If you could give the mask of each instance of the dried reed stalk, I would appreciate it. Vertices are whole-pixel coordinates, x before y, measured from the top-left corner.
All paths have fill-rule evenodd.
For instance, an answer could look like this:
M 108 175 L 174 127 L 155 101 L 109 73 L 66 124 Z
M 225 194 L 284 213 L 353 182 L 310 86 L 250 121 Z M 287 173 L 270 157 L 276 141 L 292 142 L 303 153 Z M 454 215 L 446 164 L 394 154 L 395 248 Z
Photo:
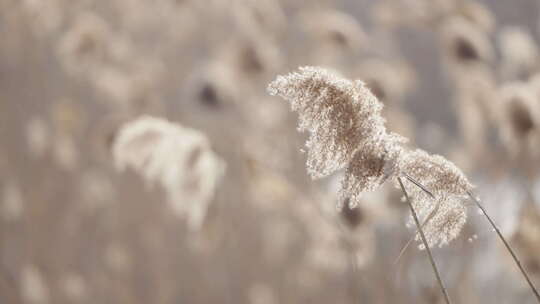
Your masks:
M 449 297 L 445 286 L 440 276 L 440 274 L 436 265 L 429 246 L 423 231 L 422 226 L 419 221 L 418 217 L 411 202 L 408 194 L 402 181 L 401 177 L 398 177 L 397 179 L 401 188 L 403 192 L 410 209 L 416 225 L 427 253 L 433 270 L 444 297 L 446 304 L 452 304 Z
M 540 303 L 540 295 L 538 291 L 530 279 L 528 274 L 524 268 L 523 268 L 519 259 L 514 252 L 509 244 L 504 237 L 500 231 L 498 227 L 493 221 L 484 208 L 478 199 L 473 195 L 471 191 L 468 191 L 467 194 L 476 205 L 482 212 L 498 236 L 505 246 L 508 251 L 511 255 L 514 261 L 529 285 L 536 298 L 537 302 Z
M 482 213 L 486 218 L 512 257 L 515 263 L 521 272 L 523 276 L 527 282 L 533 293 L 538 303 L 540 303 L 540 295 L 538 291 L 531 280 L 527 272 L 523 267 L 519 259 L 509 244 L 500 231 L 498 227 L 487 213 L 485 209 L 478 199 L 473 195 L 471 191 L 467 191 L 467 194 L 470 198 L 476 205 L 480 209 Z M 428 189 L 419 182 L 415 180 L 411 177 L 406 174 L 404 174 L 408 180 L 432 197 L 433 195 Z M 414 238 L 414 236 L 405 246 L 396 260 L 397 261 L 401 257 L 403 253 L 410 244 Z M 431 214 L 426 219 L 422 225 L 418 229 L 421 236 L 423 235 L 421 228 L 430 220 Z M 401 178 L 398 179 L 405 193 L 405 191 L 401 182 Z M 431 265 L 435 267 L 433 260 Z M 406 194 L 407 202 L 409 197 Z M 418 227 L 418 222 L 415 220 Z M 442 284 L 442 281 L 439 282 Z M 435 270 L 436 273 L 436 267 Z

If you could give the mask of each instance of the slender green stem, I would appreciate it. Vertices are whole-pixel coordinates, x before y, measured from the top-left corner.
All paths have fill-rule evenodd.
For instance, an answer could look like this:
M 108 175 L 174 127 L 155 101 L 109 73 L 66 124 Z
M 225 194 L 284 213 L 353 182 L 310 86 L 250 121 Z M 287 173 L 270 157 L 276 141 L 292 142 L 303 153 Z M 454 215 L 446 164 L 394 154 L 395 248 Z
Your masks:
M 485 210 L 478 199 L 469 191 L 467 193 L 472 200 L 474 201 L 477 206 L 482 212 L 489 222 L 508 251 L 511 255 L 516 264 L 525 278 L 535 296 L 538 303 L 540 303 L 540 296 L 538 291 L 530 279 L 526 271 L 522 266 L 520 261 L 502 234 L 497 226 L 490 217 Z
M 430 249 L 417 215 L 411 202 L 408 194 L 402 181 L 401 177 L 398 177 L 398 181 L 403 192 L 412 214 L 414 220 L 419 232 L 427 253 L 433 270 L 444 297 L 446 303 L 451 304 L 451 302 L 444 284 L 441 278 Z

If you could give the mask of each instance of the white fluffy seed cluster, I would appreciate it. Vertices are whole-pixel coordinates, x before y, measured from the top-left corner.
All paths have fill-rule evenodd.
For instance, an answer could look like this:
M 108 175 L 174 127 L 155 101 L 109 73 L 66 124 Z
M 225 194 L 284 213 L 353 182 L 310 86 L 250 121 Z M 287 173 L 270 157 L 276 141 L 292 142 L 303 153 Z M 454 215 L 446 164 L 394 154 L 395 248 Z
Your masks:
M 209 141 L 201 132 L 174 124 L 165 120 L 148 116 L 144 116 L 122 126 L 113 144 L 113 154 L 117 168 L 121 170 L 131 168 L 144 177 L 149 183 L 162 185 L 167 193 L 168 201 L 173 209 L 179 216 L 187 216 L 189 227 L 196 230 L 200 227 L 205 216 L 208 205 L 212 199 L 216 188 L 224 172 L 225 166 L 223 161 L 211 150 Z
M 405 174 L 422 184 L 433 193 L 435 199 L 418 187 L 405 179 L 405 184 L 412 200 L 414 208 L 426 222 L 423 228 L 430 246 L 447 244 L 458 236 L 467 218 L 463 197 L 472 187 L 463 173 L 452 163 L 441 156 L 429 154 L 421 150 L 408 151 L 404 146 L 406 139 L 399 135 L 388 132 L 385 127 L 385 121 L 380 114 L 383 106 L 360 80 L 352 81 L 345 79 L 334 73 L 318 67 L 302 67 L 297 71 L 284 76 L 278 76 L 268 87 L 269 94 L 279 96 L 291 103 L 292 110 L 299 113 L 299 131 L 309 131 L 310 136 L 306 144 L 308 150 L 307 169 L 312 178 L 321 178 L 345 167 L 345 172 L 341 185 L 341 197 L 347 199 L 353 207 L 364 192 L 375 190 L 388 179 L 395 180 Z
M 355 152 L 345 171 L 345 174 L 341 184 L 341 200 L 348 197 L 351 207 L 355 207 L 359 201 L 363 192 L 375 190 L 385 182 L 389 178 L 394 178 L 399 173 L 398 160 L 402 151 L 400 143 L 404 142 L 404 138 L 394 134 L 385 134 L 376 140 L 366 140 Z
M 411 198 L 413 206 L 425 224 L 423 228 L 429 247 L 437 245 L 442 246 L 447 244 L 459 235 L 467 219 L 465 200 L 465 194 L 473 188 L 462 171 L 449 161 L 440 155 L 431 155 L 420 149 L 403 154 L 399 164 L 400 170 L 415 180 L 420 182 L 435 196 L 435 200 L 421 189 L 408 180 L 404 182 Z
M 277 95 L 289 101 L 293 110 L 299 113 L 299 131 L 310 131 L 310 137 L 306 144 L 308 149 L 307 168 L 309 174 L 314 178 L 324 177 L 346 166 L 352 158 L 356 150 L 368 140 L 385 135 L 384 121 L 380 115 L 383 106 L 361 81 L 349 81 L 318 67 L 301 67 L 298 73 L 292 73 L 286 76 L 279 76 L 268 86 L 268 90 L 271 95 Z

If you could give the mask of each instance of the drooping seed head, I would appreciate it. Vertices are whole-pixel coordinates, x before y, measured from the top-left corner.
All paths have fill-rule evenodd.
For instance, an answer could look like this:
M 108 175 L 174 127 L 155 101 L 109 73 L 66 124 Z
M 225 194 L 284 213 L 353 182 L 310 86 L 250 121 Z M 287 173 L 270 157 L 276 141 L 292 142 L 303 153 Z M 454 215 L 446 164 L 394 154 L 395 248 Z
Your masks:
M 310 131 L 310 137 L 306 144 L 308 151 L 307 166 L 309 174 L 314 178 L 324 177 L 346 166 L 353 157 L 354 153 L 363 143 L 381 135 L 385 133 L 384 120 L 380 115 L 382 105 L 377 99 L 361 81 L 351 81 L 340 77 L 336 74 L 317 67 L 301 67 L 298 72 L 294 72 L 284 76 L 280 76 L 268 85 L 268 90 L 271 95 L 278 95 L 290 102 L 292 109 L 299 113 L 299 131 Z
M 432 193 L 434 198 L 410 181 L 405 180 L 405 184 L 413 205 L 422 222 L 429 218 L 428 222 L 423 229 L 430 247 L 437 244 L 441 246 L 446 244 L 458 236 L 466 220 L 466 206 L 464 197 L 473 187 L 461 170 L 451 162 L 439 155 L 431 155 L 419 149 L 403 154 L 399 165 L 400 170 L 424 186 Z
M 323 69 L 314 67 L 304 67 L 298 72 L 279 77 L 269 85 L 268 90 L 271 95 L 278 95 L 290 102 L 293 110 L 299 113 L 299 129 L 309 131 L 307 169 L 313 178 L 322 177 L 346 167 L 341 184 L 341 195 L 340 202 L 348 202 L 347 208 L 354 207 L 358 202 L 362 193 L 376 189 L 389 179 L 396 179 L 405 175 L 425 185 L 431 192 L 434 198 L 412 182 L 405 180 L 414 208 L 424 220 L 430 218 L 424 229 L 430 247 L 436 244 L 445 245 L 458 236 L 466 220 L 466 208 L 463 197 L 473 187 L 463 173 L 453 163 L 438 155 L 431 155 L 421 150 L 409 151 L 404 148 L 405 137 L 386 132 L 384 119 L 380 115 L 382 105 L 361 81 L 349 81 Z
M 398 159 L 404 149 L 400 145 L 407 140 L 397 134 L 385 134 L 377 140 L 368 141 L 358 148 L 346 169 L 344 177 L 342 181 L 342 187 L 341 196 L 350 198 L 350 205 L 356 206 L 359 199 L 363 192 L 373 191 L 380 187 L 386 180 L 391 179 L 397 176 L 399 172 L 398 163 Z

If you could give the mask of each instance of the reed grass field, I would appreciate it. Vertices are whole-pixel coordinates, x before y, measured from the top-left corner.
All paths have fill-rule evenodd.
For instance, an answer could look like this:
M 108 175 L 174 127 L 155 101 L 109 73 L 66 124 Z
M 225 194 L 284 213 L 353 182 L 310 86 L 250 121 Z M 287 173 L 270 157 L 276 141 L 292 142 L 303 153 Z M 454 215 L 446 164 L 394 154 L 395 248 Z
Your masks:
M 0 0 L 0 304 L 422 304 L 540 304 L 540 1 L 531 0 Z

